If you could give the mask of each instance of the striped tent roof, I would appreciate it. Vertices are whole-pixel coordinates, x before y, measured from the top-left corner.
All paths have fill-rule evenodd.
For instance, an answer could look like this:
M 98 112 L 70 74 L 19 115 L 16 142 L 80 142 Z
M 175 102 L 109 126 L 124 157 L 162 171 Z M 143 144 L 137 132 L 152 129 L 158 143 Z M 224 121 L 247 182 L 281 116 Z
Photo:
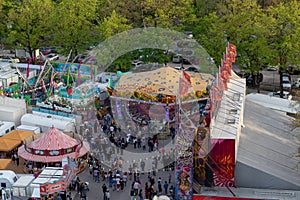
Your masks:
M 89 152 L 90 152 L 90 147 L 88 143 L 87 142 L 83 142 L 82 144 L 82 148 L 80 148 L 79 152 L 74 152 L 67 154 L 56 156 L 47 156 L 37 155 L 27 152 L 24 145 L 18 148 L 18 155 L 24 159 L 36 162 L 48 163 L 55 162 L 61 162 L 63 158 L 68 157 L 76 159 L 76 158 L 81 157 L 85 155 Z
M 49 130 L 50 131 L 45 132 L 42 136 L 28 145 L 29 148 L 40 150 L 54 150 L 67 149 L 75 146 L 81 142 L 65 134 L 57 129 L 53 127 Z

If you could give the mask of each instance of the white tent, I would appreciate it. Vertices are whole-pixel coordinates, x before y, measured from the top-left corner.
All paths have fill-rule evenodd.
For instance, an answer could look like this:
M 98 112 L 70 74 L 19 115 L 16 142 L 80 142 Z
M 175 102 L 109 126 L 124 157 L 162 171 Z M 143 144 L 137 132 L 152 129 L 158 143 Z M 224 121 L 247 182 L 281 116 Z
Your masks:
M 75 119 L 71 119 L 71 117 L 68 121 L 65 117 L 58 118 L 60 117 L 58 115 L 57 118 L 51 115 L 46 116 L 41 114 L 40 115 L 36 114 L 24 114 L 21 119 L 21 123 L 22 125 L 35 126 L 40 127 L 42 132 L 46 132 L 47 131 L 53 126 L 58 129 L 62 131 L 69 132 L 75 132 Z
M 244 128 L 242 128 L 241 133 L 235 173 L 235 179 L 237 187 L 258 188 L 263 189 L 300 190 L 300 162 L 299 151 L 300 143 L 299 139 L 300 135 L 300 128 L 295 128 L 294 119 L 281 112 L 270 109 L 247 100 L 246 99 L 245 107 Z
M 297 113 L 300 111 L 300 106 L 299 102 L 291 100 L 280 98 L 263 94 L 255 93 L 251 93 L 246 96 L 246 99 L 253 102 L 263 106 L 269 108 L 280 111 L 288 113 L 296 114 Z

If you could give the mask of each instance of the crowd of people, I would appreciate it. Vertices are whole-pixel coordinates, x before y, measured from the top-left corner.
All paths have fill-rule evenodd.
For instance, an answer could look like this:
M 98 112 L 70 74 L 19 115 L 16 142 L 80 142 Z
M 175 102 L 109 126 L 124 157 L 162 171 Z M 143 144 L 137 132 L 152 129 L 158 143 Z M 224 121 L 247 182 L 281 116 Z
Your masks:
M 129 189 L 130 193 L 128 194 L 131 200 L 135 200 L 152 199 L 156 195 L 162 195 L 160 194 L 169 195 L 170 199 L 174 199 L 174 179 L 172 175 L 173 171 L 169 171 L 167 176 L 164 181 L 162 178 L 155 174 L 149 173 L 123 172 L 119 170 L 110 170 L 106 171 L 100 161 L 90 155 L 87 161 L 89 173 L 93 178 L 94 183 L 99 185 L 102 189 L 101 189 L 104 200 L 111 200 L 111 192 L 123 192 L 126 188 L 130 187 Z M 78 177 L 72 180 L 72 190 L 76 190 L 80 195 L 82 199 L 86 199 L 88 190 L 88 183 L 84 183 L 80 182 L 80 178 Z M 144 181 L 147 176 L 147 181 L 142 182 L 142 176 L 144 176 Z
M 111 192 L 122 192 L 126 188 L 130 187 L 130 193 L 128 194 L 132 200 L 152 199 L 156 195 L 164 194 L 173 197 L 174 195 L 174 186 L 171 181 L 174 168 L 175 152 L 172 148 L 170 152 L 165 151 L 163 143 L 159 140 L 158 135 L 142 134 L 144 131 L 141 127 L 137 127 L 136 131 L 132 126 L 127 128 L 125 133 L 115 121 L 110 113 L 106 113 L 101 120 L 97 119 L 93 124 L 89 121 L 84 123 L 84 135 L 91 147 L 91 153 L 86 161 L 88 165 L 89 174 L 93 177 L 93 182 L 102 184 L 102 191 L 104 200 L 109 200 L 111 197 Z M 123 167 L 125 162 L 123 156 L 124 150 L 135 152 L 155 153 L 146 161 L 146 158 L 130 162 L 129 166 Z M 72 189 L 76 190 L 81 195 L 82 199 L 86 199 L 87 190 L 84 183 L 80 183 L 80 179 L 73 180 Z M 163 180 L 157 175 L 158 162 L 162 162 L 160 166 L 164 166 L 163 172 L 171 171 L 167 180 Z M 169 131 L 171 140 L 174 140 L 175 132 L 174 126 L 171 126 Z M 148 176 L 146 181 L 142 182 L 140 176 Z M 148 166 L 144 163 L 148 162 Z

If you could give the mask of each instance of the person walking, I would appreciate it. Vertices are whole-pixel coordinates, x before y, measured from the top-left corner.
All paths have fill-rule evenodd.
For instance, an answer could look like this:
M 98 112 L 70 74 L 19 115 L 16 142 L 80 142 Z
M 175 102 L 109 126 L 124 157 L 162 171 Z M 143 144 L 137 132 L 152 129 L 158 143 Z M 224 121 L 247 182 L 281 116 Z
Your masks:
M 106 197 L 106 192 L 108 188 L 107 187 L 105 183 L 102 185 L 103 197 L 104 198 L 102 199 L 107 200 Z
M 170 185 L 171 181 L 172 176 L 170 172 L 168 178 L 169 182 L 168 182 Z
M 79 178 L 80 177 L 77 177 L 76 182 L 77 193 L 81 194 L 80 193 L 80 188 L 81 182 Z
M 161 181 L 158 181 L 158 192 L 161 193 L 162 193 L 162 185 Z
M 140 164 L 142 172 L 142 174 L 144 174 L 145 168 L 145 163 L 143 159 Z
M 110 200 L 110 193 L 108 188 L 105 193 L 106 199 L 106 200 Z
M 134 189 L 131 189 L 130 194 L 130 199 L 133 200 L 134 200 L 135 196 L 135 194 Z
M 168 181 L 165 181 L 164 186 L 165 193 L 167 196 L 168 190 L 168 186 L 169 186 L 167 182 Z
M 143 200 L 143 192 L 141 188 L 139 191 L 138 197 L 139 195 L 139 200 Z

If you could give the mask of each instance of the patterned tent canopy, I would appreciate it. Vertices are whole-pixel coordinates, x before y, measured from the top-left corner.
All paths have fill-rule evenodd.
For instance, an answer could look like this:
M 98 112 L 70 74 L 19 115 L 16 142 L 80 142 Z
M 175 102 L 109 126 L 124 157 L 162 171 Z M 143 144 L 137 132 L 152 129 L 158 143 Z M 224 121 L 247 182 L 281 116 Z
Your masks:
M 75 146 L 80 142 L 75 139 L 65 134 L 57 129 L 53 127 L 49 130 L 50 131 L 44 133 L 41 137 L 29 144 L 28 147 L 31 148 L 41 150 L 54 150 L 67 149 Z
M 11 159 L 0 159 L 0 170 L 4 170 L 7 169 L 7 168 L 11 162 Z
M 153 95 L 161 94 L 175 96 L 177 95 L 183 83 L 180 78 L 184 77 L 183 76 L 183 71 L 177 70 L 171 67 L 165 67 L 150 71 L 131 74 L 125 74 L 121 76 L 115 88 L 116 94 L 119 95 L 129 97 L 131 96 L 133 92 L 137 91 Z M 204 74 L 192 72 L 186 72 L 190 77 L 191 86 L 188 93 L 195 93 L 195 91 L 206 91 L 207 86 L 210 86 L 214 78 L 211 74 Z
M 0 140 L 0 151 L 7 152 L 12 150 L 17 147 L 21 144 L 21 141 L 16 140 L 8 139 L 1 137 Z
M 19 130 L 14 130 L 10 132 L 2 137 L 3 138 L 8 139 L 21 141 L 22 142 L 27 138 L 35 134 L 34 133 L 34 132 L 25 131 Z

